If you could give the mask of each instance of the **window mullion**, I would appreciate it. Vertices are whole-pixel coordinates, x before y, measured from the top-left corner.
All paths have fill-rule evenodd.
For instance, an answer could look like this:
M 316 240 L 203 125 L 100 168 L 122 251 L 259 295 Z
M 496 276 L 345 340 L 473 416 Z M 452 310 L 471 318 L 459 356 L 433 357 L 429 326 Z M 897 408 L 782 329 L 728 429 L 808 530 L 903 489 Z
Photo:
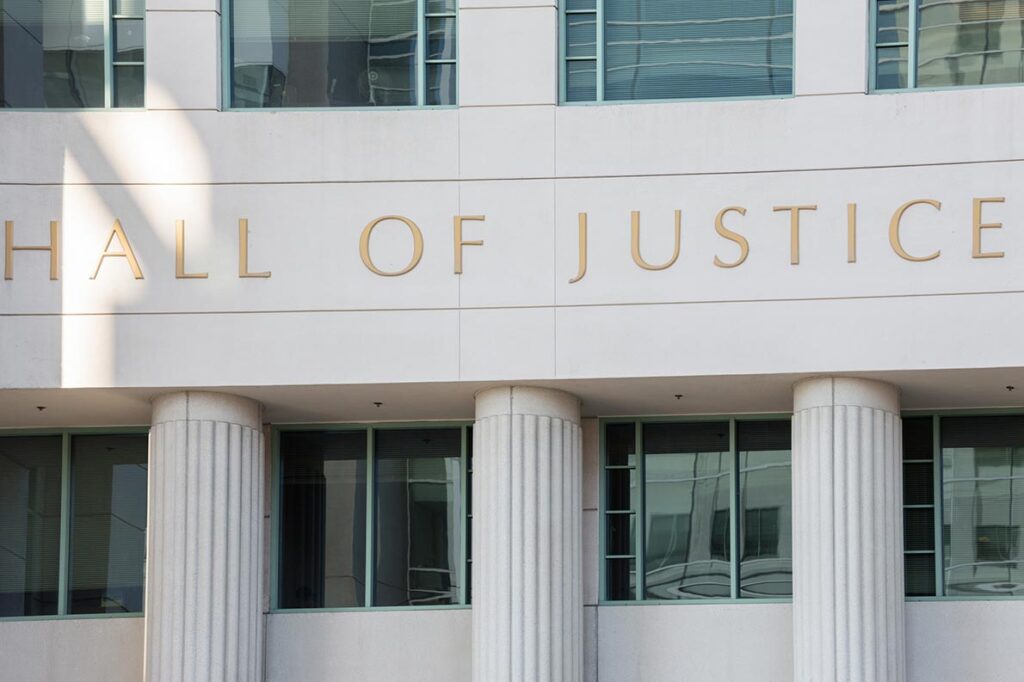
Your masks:
M 943 528 L 944 509 L 943 496 L 941 446 L 940 436 L 941 432 L 939 416 L 935 415 L 932 419 L 933 445 L 933 497 L 935 569 L 935 596 L 944 596 L 944 561 Z
M 918 28 L 918 0 L 908 0 L 908 29 L 907 80 L 908 88 L 917 88 L 917 74 Z
M 281 546 L 280 538 L 281 526 L 283 480 L 280 463 L 280 432 L 274 429 L 271 436 L 271 456 L 270 460 L 271 472 L 271 540 L 271 558 L 269 570 L 270 574 L 269 588 L 270 608 L 275 609 L 279 608 L 279 582 L 280 578 Z
M 69 611 L 68 604 L 69 589 L 70 553 L 71 488 L 70 435 L 65 431 L 62 436 L 60 523 L 58 591 L 58 600 L 57 615 L 62 616 L 67 615 Z
M 634 524 L 635 532 L 635 561 L 636 589 L 634 599 L 643 601 L 646 597 L 646 559 L 645 555 L 646 513 L 646 492 L 645 457 L 643 447 L 643 425 L 642 421 L 637 421 L 635 429 L 635 444 L 636 470 L 639 502 Z
M 604 0 L 595 0 L 596 17 L 595 38 L 595 83 L 596 87 L 595 102 L 604 102 L 605 80 L 605 46 L 604 29 L 605 25 L 604 18 Z
M 468 514 L 470 513 L 468 495 L 469 478 L 467 456 L 467 435 L 468 427 L 464 425 L 460 429 L 461 448 L 460 455 L 461 479 L 462 483 L 461 496 L 461 535 L 459 568 L 461 575 L 459 581 L 459 604 L 467 605 L 467 548 Z
M 374 546 L 375 540 L 375 481 L 376 477 L 374 455 L 374 427 L 368 427 L 366 441 L 366 522 L 367 526 L 365 536 L 365 575 L 364 608 L 373 606 L 375 578 Z
M 417 31 L 416 54 L 416 102 L 418 106 L 422 106 L 426 104 L 426 44 L 427 40 L 426 27 L 426 0 L 417 0 Z
M 730 455 L 732 462 L 732 473 L 730 479 L 730 594 L 732 599 L 738 599 L 740 594 L 739 559 L 739 534 L 738 521 L 739 517 L 738 510 L 740 490 L 739 473 L 739 457 L 736 439 L 736 419 L 729 419 L 729 441 Z
M 114 4 L 115 0 L 107 0 L 104 20 L 104 104 L 107 109 L 113 107 L 114 97 L 113 68 L 114 55 L 112 42 L 113 40 L 113 26 Z

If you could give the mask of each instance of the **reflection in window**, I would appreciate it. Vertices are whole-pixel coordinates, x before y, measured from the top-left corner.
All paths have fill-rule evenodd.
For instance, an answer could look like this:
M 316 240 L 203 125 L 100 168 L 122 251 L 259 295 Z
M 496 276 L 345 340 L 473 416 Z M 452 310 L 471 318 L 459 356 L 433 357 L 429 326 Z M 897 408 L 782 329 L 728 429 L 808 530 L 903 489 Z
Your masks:
M 790 421 L 777 419 L 752 421 L 618 422 L 604 425 L 604 545 L 605 599 L 611 601 L 790 596 L 792 561 L 790 459 Z M 643 519 L 643 537 L 637 537 L 636 517 Z M 641 442 L 641 456 L 637 455 L 637 441 Z
M 53 615 L 58 613 L 58 578 L 60 543 L 61 480 L 62 438 L 58 435 L 38 437 L 0 437 L 0 617 Z
M 566 101 L 609 101 L 786 95 L 792 93 L 793 39 L 792 0 L 741 0 L 737 2 L 678 2 L 674 0 L 570 0 L 566 6 L 564 24 L 564 73 Z
M 422 5 L 414 0 L 236 0 L 231 5 L 232 101 L 233 107 L 320 107 L 450 105 L 456 103 L 456 17 L 454 0 L 430 0 Z
M 646 599 L 674 599 L 730 596 L 729 532 L 731 457 L 728 422 L 695 422 L 691 423 L 645 424 L 643 433 L 645 478 L 646 542 L 645 571 Z M 686 531 L 678 533 L 676 524 L 654 523 L 655 518 L 675 515 L 686 520 Z
M 1024 595 L 1024 571 L 1021 566 L 1020 528 L 1024 521 L 1024 417 L 944 417 L 942 424 L 943 522 L 945 592 L 949 595 Z
M 375 439 L 377 475 L 375 606 L 456 604 L 460 601 L 458 593 L 462 515 L 461 435 L 459 429 L 401 429 L 377 431 Z
M 70 613 L 138 613 L 143 611 L 146 532 L 148 444 L 146 434 L 131 435 L 93 435 L 73 436 L 71 454 L 72 476 Z
M 366 431 L 285 432 L 280 435 L 281 486 L 279 607 L 284 608 L 311 608 L 363 606 L 365 599 L 366 453 Z
M 1024 83 L 1024 0 L 908 0 L 876 0 L 876 55 L 875 88 L 880 89 Z M 911 36 L 911 17 L 916 18 L 916 36 Z
M 0 2 L 0 107 L 33 108 L 72 108 L 139 107 L 143 106 L 144 72 L 144 5 L 140 0 L 46 0 L 27 2 L 8 1 Z M 107 51 L 108 20 L 112 44 Z M 107 82 L 108 66 L 113 77 L 111 82 Z

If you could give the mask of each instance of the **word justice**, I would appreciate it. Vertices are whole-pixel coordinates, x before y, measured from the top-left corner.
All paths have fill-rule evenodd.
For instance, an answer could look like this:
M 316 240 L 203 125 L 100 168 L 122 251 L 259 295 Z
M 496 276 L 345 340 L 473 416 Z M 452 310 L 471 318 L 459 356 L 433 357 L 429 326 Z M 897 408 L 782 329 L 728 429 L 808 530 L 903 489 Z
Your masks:
M 370 272 L 383 277 L 394 277 L 408 274 L 418 266 L 423 256 L 424 238 L 419 226 L 407 216 L 387 215 L 372 220 L 362 230 L 359 241 L 359 253 L 363 264 Z M 411 237 L 413 246 L 411 258 L 405 266 L 396 270 L 384 270 L 377 266 L 371 255 L 370 242 L 374 230 L 383 223 L 394 221 L 406 227 Z M 736 231 L 736 222 L 748 213 L 743 206 L 729 206 L 718 211 L 714 220 L 714 230 L 721 237 L 737 246 L 740 253 L 731 261 L 714 254 L 712 263 L 719 268 L 735 268 L 742 265 L 750 256 L 750 244 L 746 237 Z M 17 251 L 48 251 L 50 258 L 50 280 L 59 280 L 60 246 L 60 221 L 50 221 L 50 241 L 48 245 L 16 245 L 14 241 L 14 221 L 6 220 L 5 225 L 5 255 L 4 280 L 14 279 L 13 255 Z M 120 221 L 115 219 L 90 279 L 97 279 L 107 258 L 123 258 L 136 279 L 143 279 L 144 275 L 127 234 Z M 942 251 L 914 255 L 906 250 L 901 239 L 901 226 L 904 215 L 913 207 L 926 206 L 941 212 L 942 202 L 932 199 L 913 199 L 899 206 L 893 214 L 889 224 L 889 243 L 894 253 L 902 259 L 913 262 L 929 261 L 940 257 Z M 674 210 L 674 247 L 671 257 L 660 263 L 651 263 L 642 256 L 640 248 L 641 216 L 640 211 L 632 211 L 630 221 L 632 261 L 643 270 L 656 271 L 668 269 L 678 261 L 681 248 L 682 210 Z M 985 204 L 1005 203 L 1005 197 L 985 197 L 972 199 L 972 258 L 1003 258 L 1004 252 L 982 250 L 982 230 L 1002 228 L 1002 222 L 984 222 L 982 214 Z M 788 214 L 790 231 L 790 263 L 797 266 L 800 261 L 801 214 L 817 211 L 817 205 L 786 205 L 773 207 L 773 211 Z M 464 222 L 485 222 L 484 215 L 466 215 L 453 217 L 454 275 L 463 273 L 463 248 L 469 246 L 484 246 L 484 240 L 467 240 L 463 238 Z M 248 252 L 249 227 L 247 218 L 238 220 L 238 278 L 270 278 L 271 271 L 250 271 Z M 208 273 L 187 271 L 185 263 L 185 220 L 176 220 L 175 276 L 179 279 L 207 279 Z M 570 285 L 581 281 L 588 271 L 588 214 L 582 211 L 578 216 L 578 265 L 576 275 L 569 280 Z M 855 263 L 857 259 L 857 203 L 847 204 L 847 262 Z M 725 226 L 728 217 L 733 227 Z

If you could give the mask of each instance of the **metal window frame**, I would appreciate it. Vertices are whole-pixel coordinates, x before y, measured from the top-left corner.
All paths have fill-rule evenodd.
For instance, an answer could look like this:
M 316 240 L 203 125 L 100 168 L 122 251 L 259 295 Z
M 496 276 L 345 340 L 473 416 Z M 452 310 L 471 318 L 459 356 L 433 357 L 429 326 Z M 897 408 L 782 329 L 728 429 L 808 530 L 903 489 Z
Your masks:
M 661 604 L 668 605 L 728 604 L 762 604 L 791 603 L 792 597 L 740 597 L 739 507 L 740 497 L 740 477 L 736 427 L 737 422 L 758 421 L 792 421 L 792 413 L 757 413 L 753 414 L 711 414 L 676 416 L 630 417 L 608 417 L 599 419 L 599 540 L 598 544 L 599 578 L 598 604 L 602 606 L 619 606 Z M 729 453 L 731 457 L 730 486 L 730 598 L 700 598 L 668 600 L 646 598 L 645 572 L 646 498 L 643 441 L 643 425 L 661 423 L 696 423 L 701 422 L 727 422 L 729 426 Z M 633 599 L 615 600 L 608 598 L 607 567 L 608 560 L 615 557 L 606 554 L 607 522 L 607 470 L 635 468 L 638 481 L 638 496 L 635 531 L 636 591 Z M 634 424 L 636 466 L 632 467 L 609 466 L 607 462 L 606 441 L 606 427 L 610 424 Z
M 460 20 L 460 10 L 456 1 L 451 12 L 428 13 L 426 7 L 427 0 L 417 0 L 417 18 L 416 63 L 414 69 L 416 76 L 416 103 L 408 105 L 367 106 L 281 107 L 236 107 L 233 102 L 233 75 L 234 67 L 233 32 L 233 0 L 221 0 L 221 51 L 220 92 L 221 96 L 220 111 L 248 113 L 258 112 L 393 111 L 407 111 L 456 109 L 461 92 L 458 79 L 458 65 L 461 61 Z M 451 104 L 437 105 L 426 104 L 426 75 L 428 65 L 452 63 L 456 70 L 456 85 L 455 102 Z M 454 22 L 455 59 L 426 59 L 426 25 L 429 18 L 452 18 Z
M 61 483 L 58 568 L 57 614 L 26 616 L 0 616 L 0 622 L 91 619 L 102 618 L 144 618 L 144 612 L 131 612 L 76 614 L 69 613 L 71 532 L 72 510 L 72 476 L 71 441 L 75 436 L 90 435 L 149 435 L 150 426 L 135 425 L 122 427 L 43 428 L 39 429 L 0 429 L 0 437 L 50 437 L 59 436 L 61 440 Z M 148 507 L 148 485 L 146 493 Z
M 469 481 L 468 477 L 467 446 L 470 431 L 475 423 L 470 420 L 437 420 L 439 421 L 353 422 L 349 423 L 272 425 L 271 476 L 271 519 L 269 600 L 271 613 L 307 613 L 385 611 L 446 610 L 469 608 L 467 541 L 468 517 L 472 515 L 467 503 Z M 376 504 L 375 457 L 375 435 L 377 431 L 412 429 L 454 429 L 460 429 L 460 470 L 463 477 L 460 502 L 462 506 L 460 547 L 457 553 L 458 586 L 458 604 L 378 606 L 373 604 L 375 580 L 375 508 Z M 343 607 L 281 608 L 279 604 L 280 567 L 282 560 L 280 537 L 281 529 L 281 495 L 282 489 L 280 437 L 283 432 L 339 432 L 343 431 L 366 432 L 366 524 L 364 557 L 365 565 L 364 605 Z
M 1024 408 L 994 408 L 988 409 L 936 410 L 916 410 L 901 412 L 901 418 L 928 417 L 932 418 L 933 450 L 933 500 L 935 507 L 934 519 L 935 569 L 935 596 L 905 596 L 905 601 L 911 602 L 952 601 L 1017 601 L 1024 600 L 1024 595 L 946 595 L 945 590 L 945 550 L 942 534 L 944 510 L 941 434 L 941 420 L 946 417 L 989 416 L 1024 416 Z
M 762 100 L 783 100 L 795 97 L 797 65 L 796 60 L 796 47 L 797 41 L 795 17 L 799 0 L 794 0 L 793 12 L 792 61 L 790 68 L 792 83 L 791 92 L 787 94 L 714 96 L 706 97 L 687 97 L 617 100 L 605 99 L 605 3 L 612 0 L 595 0 L 595 8 L 583 10 L 567 10 L 567 2 L 559 2 L 558 13 L 559 28 L 558 33 L 558 48 L 559 66 L 558 71 L 559 95 L 558 104 L 565 106 L 588 106 L 704 102 Z M 567 15 L 594 14 L 596 22 L 595 33 L 595 57 L 568 57 L 568 28 Z M 595 99 L 584 101 L 568 101 L 567 96 L 568 64 L 572 61 L 595 61 Z

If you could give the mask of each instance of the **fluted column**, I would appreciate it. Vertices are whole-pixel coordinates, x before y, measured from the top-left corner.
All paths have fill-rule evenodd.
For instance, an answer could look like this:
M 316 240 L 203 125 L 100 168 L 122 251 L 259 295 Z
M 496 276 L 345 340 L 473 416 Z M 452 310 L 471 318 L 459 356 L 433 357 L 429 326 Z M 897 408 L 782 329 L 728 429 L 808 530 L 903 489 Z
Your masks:
M 490 389 L 477 394 L 474 434 L 473 587 L 473 679 L 477 682 L 514 682 L 525 681 L 576 682 L 582 679 L 581 515 L 581 435 L 578 399 L 556 390 L 517 386 Z
M 149 458 L 149 519 L 146 594 L 146 652 L 145 679 L 149 682 L 262 681 L 261 588 L 261 536 L 263 451 L 260 404 L 246 398 L 207 392 L 181 392 L 162 396 L 154 401 Z
M 881 382 L 851 378 L 820 377 L 798 382 L 794 392 L 793 444 L 793 558 L 794 661 L 796 682 L 902 682 L 905 678 L 904 604 L 902 506 L 902 450 L 898 392 L 895 387 Z

